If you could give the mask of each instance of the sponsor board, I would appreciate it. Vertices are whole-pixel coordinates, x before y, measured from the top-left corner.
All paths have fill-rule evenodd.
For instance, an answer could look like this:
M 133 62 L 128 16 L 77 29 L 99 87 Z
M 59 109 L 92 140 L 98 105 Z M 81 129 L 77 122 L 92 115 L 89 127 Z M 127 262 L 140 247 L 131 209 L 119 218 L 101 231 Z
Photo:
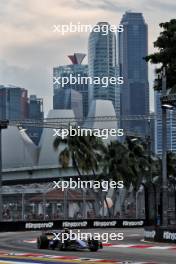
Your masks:
M 95 228 L 100 227 L 116 227 L 117 221 L 94 221 L 93 223 L 93 227 L 97 227 Z
M 48 229 L 53 228 L 54 224 L 53 222 L 39 223 L 33 223 L 29 222 L 31 223 L 26 223 L 25 225 L 25 229 Z
M 144 231 L 144 239 L 147 241 L 163 242 L 176 243 L 176 229 L 172 229 L 159 227 L 146 227 Z
M 149 231 L 145 230 L 144 232 L 144 236 L 145 238 L 149 238 L 154 239 L 156 235 L 156 231 L 155 230 L 151 231 Z
M 74 229 L 79 228 L 81 229 L 86 228 L 131 228 L 142 227 L 145 225 L 145 221 L 140 219 L 131 220 L 113 219 L 110 220 L 106 219 L 85 219 L 83 220 L 65 220 L 43 221 L 30 221 L 2 222 L 0 224 L 0 232 L 20 231 L 33 230 L 45 230 L 54 229 L 56 230 L 64 228 L 70 228 Z
M 139 227 L 142 226 L 140 227 L 144 226 L 144 221 L 143 220 L 141 221 L 123 221 L 123 224 L 122 222 L 123 227 L 126 226 L 132 227 L 133 226 Z
M 176 231 L 174 232 L 168 231 L 164 231 L 163 234 L 163 240 L 171 240 L 172 242 L 176 242 Z
M 71 228 L 78 228 L 82 227 L 83 229 L 83 227 L 87 227 L 88 223 L 87 221 L 72 222 L 68 221 L 63 221 L 62 226 L 62 227 Z

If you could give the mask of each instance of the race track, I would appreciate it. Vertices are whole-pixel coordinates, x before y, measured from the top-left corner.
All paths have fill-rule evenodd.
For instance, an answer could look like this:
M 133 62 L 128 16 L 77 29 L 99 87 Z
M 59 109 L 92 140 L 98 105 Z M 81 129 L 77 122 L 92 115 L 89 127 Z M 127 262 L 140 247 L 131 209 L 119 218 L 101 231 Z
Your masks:
M 60 263 L 139 263 L 137 264 L 143 263 L 148 264 L 146 263 L 175 264 L 176 262 L 176 245 L 171 244 L 147 243 L 142 241 L 143 237 L 143 229 L 121 229 L 120 230 L 114 229 L 106 229 L 106 232 L 124 232 L 124 240 L 112 242 L 105 244 L 103 249 L 97 252 L 81 251 L 63 251 L 41 250 L 37 249 L 36 243 L 36 239 L 40 232 L 26 232 L 0 233 L 0 263 L 50 263 L 55 262 Z M 97 229 L 96 232 L 103 232 L 103 229 Z M 95 229 L 90 231 L 95 232 Z

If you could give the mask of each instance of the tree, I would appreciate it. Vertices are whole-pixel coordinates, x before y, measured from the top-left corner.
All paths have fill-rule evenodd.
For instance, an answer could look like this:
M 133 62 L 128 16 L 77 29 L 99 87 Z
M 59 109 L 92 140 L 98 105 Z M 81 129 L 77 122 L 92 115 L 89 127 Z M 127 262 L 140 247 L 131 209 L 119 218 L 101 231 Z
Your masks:
M 129 182 L 130 172 L 127 167 L 127 153 L 128 151 L 125 146 L 121 143 L 117 141 L 111 141 L 104 150 L 102 159 L 101 160 L 100 164 L 101 170 L 101 174 L 99 174 L 99 180 L 105 180 L 112 181 L 110 180 L 117 181 L 126 179 L 125 180 L 125 187 L 129 186 Z M 114 211 L 116 200 L 116 195 L 114 196 L 113 207 L 113 211 Z M 109 209 L 108 212 L 109 216 L 111 216 L 111 212 Z M 106 194 L 104 194 L 104 199 L 106 203 Z M 116 193 L 116 190 L 114 190 L 114 193 Z M 107 207 L 108 209 L 108 205 L 106 205 Z
M 168 179 L 169 183 L 173 186 L 174 192 L 174 198 L 175 202 L 174 200 L 175 206 L 175 221 L 176 219 L 176 154 L 170 151 L 168 152 L 167 153 L 167 169 Z
M 104 145 L 101 139 L 97 137 L 93 136 L 74 136 L 76 137 L 67 136 L 66 138 L 56 137 L 53 144 L 55 151 L 59 148 L 61 149 L 58 159 L 63 168 L 67 168 L 71 162 L 76 170 L 80 178 L 97 180 L 101 181 L 104 180 L 110 181 L 111 180 L 116 181 L 122 180 L 127 191 L 133 185 L 133 193 L 138 190 L 141 184 L 143 179 L 148 177 L 147 168 L 149 171 L 149 164 L 147 148 L 146 144 L 142 141 L 137 140 L 133 142 L 130 138 L 127 137 L 125 143 L 121 143 L 117 141 L 110 142 L 108 145 Z M 98 193 L 92 190 L 93 194 L 96 195 L 96 199 L 97 205 L 101 205 L 103 208 L 105 200 L 107 207 L 108 211 L 108 215 L 111 216 L 110 210 L 109 210 L 106 199 L 106 193 L 104 198 L 103 195 L 103 191 L 101 187 Z
M 168 151 L 167 154 L 167 167 L 168 179 L 173 177 L 176 178 L 176 154 L 170 151 Z
M 157 74 L 161 73 L 164 67 L 166 68 L 167 84 L 167 89 L 171 89 L 171 92 L 174 93 L 176 92 L 176 40 L 176 19 L 173 19 L 168 22 L 164 23 L 161 23 L 160 26 L 163 30 L 158 38 L 154 43 L 154 47 L 158 49 L 158 51 L 146 57 L 145 60 L 150 62 L 154 64 L 161 64 L 161 65 L 156 71 Z M 155 86 L 153 87 L 157 90 L 161 90 L 161 78 L 160 80 L 156 79 L 157 81 Z
M 101 154 L 102 150 L 104 150 L 104 146 L 101 139 L 92 135 L 93 136 L 87 135 L 89 136 L 78 136 L 79 135 L 72 137 L 73 136 L 68 136 L 64 138 L 57 136 L 53 142 L 53 146 L 55 150 L 62 149 L 58 157 L 59 164 L 61 164 L 63 168 L 67 168 L 71 162 L 77 172 L 79 177 L 81 178 L 81 180 L 89 178 L 93 175 L 95 180 L 96 175 L 96 171 L 100 168 L 98 164 L 100 160 L 102 155 Z M 98 203 L 102 201 L 96 200 L 97 204 Z
M 139 138 L 135 138 L 134 140 L 129 137 L 126 137 L 126 139 L 125 143 L 129 151 L 129 155 L 131 163 L 131 167 L 135 175 L 135 177 L 131 179 L 131 182 L 135 191 L 137 191 L 139 188 L 143 180 L 148 178 L 149 177 L 149 173 L 146 173 L 150 171 L 150 165 L 147 146 L 145 142 Z
M 101 166 L 102 168 L 102 172 L 99 177 L 110 180 L 116 181 L 122 180 L 124 184 L 126 191 L 133 187 L 133 196 L 137 190 L 138 190 L 144 176 L 145 176 L 146 170 L 149 166 L 148 162 L 148 158 L 146 154 L 146 146 L 142 145 L 142 143 L 137 140 L 134 142 L 127 136 L 125 143 L 121 143 L 117 141 L 110 142 L 105 151 Z M 113 209 L 114 209 L 117 196 L 115 196 Z
M 156 69 L 156 74 L 159 75 L 165 68 L 166 78 L 166 82 L 167 80 L 166 87 L 170 93 L 176 93 L 176 48 L 175 50 L 176 44 L 176 19 L 173 19 L 168 22 L 162 23 L 160 25 L 162 31 L 157 39 L 154 43 L 154 46 L 157 50 L 158 51 L 146 57 L 145 60 L 150 62 L 154 64 L 158 64 L 161 66 L 160 67 Z M 162 90 L 162 78 L 156 77 L 155 82 L 154 89 L 158 90 Z M 161 205 L 162 203 L 162 197 L 161 199 Z
M 61 148 L 61 144 L 65 146 L 64 147 L 63 149 L 60 153 L 58 159 L 63 168 L 67 168 L 69 165 L 71 161 L 72 163 L 74 168 L 75 168 L 77 172 L 80 177 L 87 176 L 83 173 L 89 173 L 92 169 L 96 171 L 98 168 L 98 163 L 99 155 L 98 148 L 100 147 L 101 143 L 99 139 L 93 136 L 68 136 L 64 138 L 57 136 L 54 141 L 53 146 L 56 151 L 60 146 Z
M 128 149 L 126 145 L 117 141 L 113 141 L 108 145 L 104 156 L 103 165 L 102 163 L 103 172 L 102 172 L 104 176 L 105 177 L 109 178 L 115 181 L 123 180 L 124 184 L 124 186 L 128 189 L 133 182 L 134 182 L 136 178 L 136 174 L 132 165 L 132 160 L 130 154 L 131 154 Z
M 140 185 L 143 185 L 144 189 L 145 199 L 145 209 L 146 221 L 149 222 L 149 221 L 153 222 L 156 220 L 157 202 L 156 184 L 153 182 L 156 181 L 155 177 L 159 175 L 161 168 L 161 162 L 159 158 L 153 153 L 151 151 L 149 148 L 150 145 L 147 139 L 146 141 L 141 138 L 133 138 L 127 137 L 126 139 L 126 143 L 131 154 L 130 155 L 132 159 L 132 162 L 136 176 L 132 183 L 135 192 L 139 189 Z M 155 206 L 150 206 L 148 205 L 152 204 Z M 153 210 L 150 209 L 153 208 Z

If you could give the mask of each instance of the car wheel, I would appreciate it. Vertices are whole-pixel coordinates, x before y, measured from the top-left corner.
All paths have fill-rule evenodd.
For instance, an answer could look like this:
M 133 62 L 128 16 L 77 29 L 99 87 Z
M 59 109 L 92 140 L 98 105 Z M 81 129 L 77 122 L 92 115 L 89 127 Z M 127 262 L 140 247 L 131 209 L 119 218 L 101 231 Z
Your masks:
M 95 252 L 98 251 L 99 247 L 99 244 L 97 240 L 92 240 L 90 241 L 89 242 L 89 249 L 91 252 Z
M 58 249 L 59 251 L 63 251 L 64 249 L 63 243 L 58 243 Z
M 40 249 L 47 249 L 49 245 L 49 242 L 47 236 L 43 235 L 41 235 L 41 236 L 37 238 L 37 247 Z

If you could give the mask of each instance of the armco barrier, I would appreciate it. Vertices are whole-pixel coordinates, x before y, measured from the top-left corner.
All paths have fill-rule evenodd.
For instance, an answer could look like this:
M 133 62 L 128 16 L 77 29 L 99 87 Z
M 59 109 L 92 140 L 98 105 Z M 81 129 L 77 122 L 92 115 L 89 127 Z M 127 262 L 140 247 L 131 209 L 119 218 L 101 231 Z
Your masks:
M 73 229 L 75 228 L 79 229 L 84 228 L 128 228 L 142 227 L 146 225 L 145 220 L 139 219 L 121 220 L 123 219 L 85 219 L 83 220 L 65 220 L 43 221 L 31 221 L 1 222 L 0 225 L 0 232 L 17 231 L 24 231 L 37 230 L 56 229 L 69 228 Z
M 172 228 L 156 227 L 145 227 L 144 230 L 144 239 L 147 241 L 158 242 L 175 243 L 176 243 L 176 228 Z

